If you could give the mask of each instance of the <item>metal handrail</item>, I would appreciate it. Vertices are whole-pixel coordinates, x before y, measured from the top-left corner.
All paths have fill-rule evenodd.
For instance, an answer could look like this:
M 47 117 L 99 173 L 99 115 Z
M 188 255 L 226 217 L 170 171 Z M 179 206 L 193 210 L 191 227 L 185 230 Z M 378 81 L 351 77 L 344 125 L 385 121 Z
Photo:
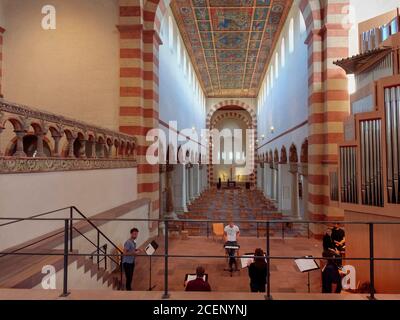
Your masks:
M 270 272 L 269 268 L 271 260 L 315 259 L 326 260 L 334 260 L 345 259 L 348 261 L 370 261 L 370 299 L 375 299 L 375 286 L 374 281 L 375 261 L 400 261 L 400 258 L 386 258 L 374 256 L 374 225 L 400 225 L 400 221 L 324 221 L 302 220 L 239 220 L 236 222 L 264 223 L 266 228 L 266 255 L 268 272 L 267 273 L 267 293 L 266 298 L 271 300 L 270 276 Z M 272 256 L 270 252 L 271 224 L 281 224 L 283 223 L 302 224 L 322 224 L 326 225 L 338 223 L 344 225 L 365 225 L 369 226 L 369 257 L 361 258 L 340 257 L 336 258 L 316 257 L 278 256 Z M 35 253 L 29 252 L 0 252 L 3 255 L 22 255 L 33 256 L 37 255 L 56 256 L 64 256 L 64 268 L 63 295 L 68 295 L 68 260 L 69 256 L 88 256 L 97 257 L 99 262 L 100 257 L 106 258 L 121 257 L 121 250 L 112 243 L 109 239 L 92 221 L 119 221 L 123 222 L 130 221 L 156 221 L 159 223 L 164 223 L 165 229 L 165 245 L 164 254 L 154 254 L 153 257 L 157 257 L 164 258 L 165 262 L 164 271 L 164 293 L 163 298 L 169 298 L 168 279 L 168 262 L 169 258 L 211 258 L 226 259 L 226 256 L 219 256 L 211 255 L 207 256 L 191 255 L 179 255 L 169 254 L 169 227 L 170 223 L 190 222 L 193 223 L 204 222 L 209 223 L 226 221 L 226 219 L 177 219 L 115 219 L 99 218 L 89 219 L 74 207 L 70 207 L 71 211 L 75 209 L 83 218 L 74 218 L 71 214 L 71 217 L 66 219 L 33 217 L 27 218 L 12 218 L 13 220 L 50 221 L 57 221 L 64 220 L 64 253 L 44 252 L 39 252 Z M 70 252 L 68 243 L 73 229 L 78 230 L 73 226 L 69 226 L 75 221 L 86 221 L 98 231 L 98 238 L 100 234 L 116 247 L 119 253 L 113 254 L 101 253 L 98 249 L 97 253 L 88 254 L 84 253 L 77 253 L 72 251 L 72 245 Z M 122 282 L 122 263 L 121 265 L 121 284 Z M 144 254 L 138 254 L 138 256 L 148 256 Z
M 15 220 L 7 223 L 1 224 L 0 223 L 0 227 L 9 225 L 23 221 L 28 220 L 35 218 L 41 217 L 47 215 L 54 213 L 60 212 L 72 208 L 70 207 L 66 207 L 64 208 L 55 210 L 39 214 L 26 218 L 8 218 L 10 219 L 5 218 L 1 218 L 1 220 Z

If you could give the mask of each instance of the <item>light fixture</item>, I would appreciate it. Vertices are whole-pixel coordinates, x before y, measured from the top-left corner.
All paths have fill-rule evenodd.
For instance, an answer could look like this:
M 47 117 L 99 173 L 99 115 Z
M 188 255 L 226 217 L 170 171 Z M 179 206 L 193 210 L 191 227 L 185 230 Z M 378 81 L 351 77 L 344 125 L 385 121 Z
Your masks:
M 275 130 L 274 126 L 271 126 L 270 130 L 271 134 L 273 134 Z
M 262 133 L 261 139 L 264 140 L 265 139 L 265 135 L 263 134 Z

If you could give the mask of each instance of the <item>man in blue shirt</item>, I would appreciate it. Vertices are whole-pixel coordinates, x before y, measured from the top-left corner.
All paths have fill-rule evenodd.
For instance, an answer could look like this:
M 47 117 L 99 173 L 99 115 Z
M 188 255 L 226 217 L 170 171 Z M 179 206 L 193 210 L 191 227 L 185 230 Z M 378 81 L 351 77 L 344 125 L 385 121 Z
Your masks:
M 123 264 L 123 268 L 125 272 L 126 280 L 126 290 L 128 291 L 132 291 L 132 284 L 133 274 L 135 266 L 135 256 L 142 250 L 136 249 L 136 242 L 135 240 L 137 239 L 139 230 L 137 228 L 133 228 L 130 232 L 131 236 L 125 243 L 124 246 L 122 262 Z

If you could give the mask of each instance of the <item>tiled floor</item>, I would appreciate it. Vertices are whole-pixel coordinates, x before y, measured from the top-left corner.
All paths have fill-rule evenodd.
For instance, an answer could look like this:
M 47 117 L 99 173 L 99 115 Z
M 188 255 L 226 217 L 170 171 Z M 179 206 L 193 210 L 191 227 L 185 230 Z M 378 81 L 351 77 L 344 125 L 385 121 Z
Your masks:
M 184 291 L 183 285 L 185 274 L 194 272 L 198 265 L 204 266 L 209 276 L 209 281 L 213 291 L 228 292 L 249 292 L 249 285 L 248 270 L 244 269 L 230 277 L 230 273 L 224 270 L 227 266 L 227 260 L 224 256 L 224 250 L 221 242 L 203 237 L 190 237 L 189 240 L 170 240 L 169 250 L 170 255 L 223 256 L 223 258 L 170 258 L 169 265 L 169 290 L 174 291 Z M 278 293 L 308 293 L 308 279 L 307 274 L 303 274 L 298 271 L 293 259 L 281 259 L 272 261 L 271 266 L 271 291 Z M 313 239 L 299 238 L 289 239 L 271 239 L 271 256 L 287 257 L 292 256 L 301 257 L 306 255 L 321 256 L 321 245 L 319 241 Z M 140 291 L 149 289 L 149 257 L 138 257 L 136 270 L 134 276 L 134 289 Z M 159 257 L 152 257 L 152 285 L 156 285 L 155 290 L 163 290 L 164 278 L 164 259 Z M 266 239 L 248 238 L 242 237 L 239 242 L 241 246 L 240 255 L 252 252 L 259 247 L 265 250 L 266 244 Z M 320 271 L 315 271 L 310 274 L 311 292 L 316 293 L 321 293 L 321 276 Z M 163 243 L 160 243 L 158 254 L 164 254 Z

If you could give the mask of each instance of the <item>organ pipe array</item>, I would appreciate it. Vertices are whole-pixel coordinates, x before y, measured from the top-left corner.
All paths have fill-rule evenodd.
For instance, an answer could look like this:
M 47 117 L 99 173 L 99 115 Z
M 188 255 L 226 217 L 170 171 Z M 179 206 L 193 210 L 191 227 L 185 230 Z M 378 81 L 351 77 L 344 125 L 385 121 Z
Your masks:
M 362 204 L 372 206 L 383 206 L 382 160 L 381 159 L 381 120 L 369 120 L 360 122 L 360 140 L 361 162 L 361 181 Z
M 388 202 L 394 204 L 400 204 L 400 192 L 399 188 L 400 170 L 400 132 L 399 128 L 400 120 L 400 86 L 396 86 L 389 88 L 385 88 L 385 104 L 386 126 L 386 138 L 387 160 L 387 188 Z
M 340 150 L 341 172 L 341 198 L 342 202 L 348 203 L 352 203 L 356 204 L 358 202 L 357 189 L 357 160 L 356 147 L 341 147 Z

